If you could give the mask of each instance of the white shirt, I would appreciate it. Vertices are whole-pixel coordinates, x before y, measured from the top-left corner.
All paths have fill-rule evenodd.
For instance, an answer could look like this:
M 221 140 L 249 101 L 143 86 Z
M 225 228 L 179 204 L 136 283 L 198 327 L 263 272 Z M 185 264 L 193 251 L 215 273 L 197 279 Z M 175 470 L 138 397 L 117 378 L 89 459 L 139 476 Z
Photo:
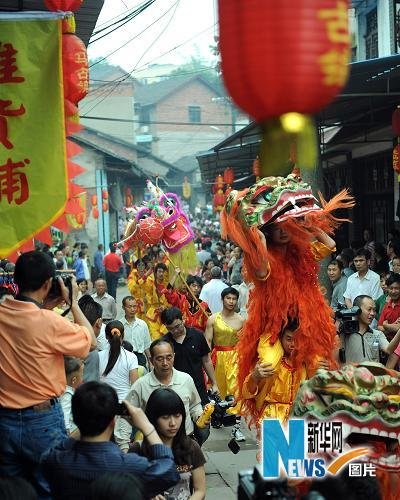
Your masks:
M 355 273 L 348 277 L 346 290 L 343 295 L 345 299 L 349 299 L 353 303 L 354 299 L 358 296 L 362 295 L 366 295 L 370 296 L 373 300 L 377 300 L 383 293 L 380 284 L 380 279 L 379 275 L 371 270 L 369 270 L 364 277 L 360 278 L 358 272 Z
M 60 397 L 60 403 L 63 411 L 66 430 L 70 432 L 69 433 L 73 432 L 77 428 L 73 421 L 72 412 L 72 397 L 75 391 L 73 387 L 67 385 L 64 393 Z
M 124 316 L 120 320 L 124 327 L 124 340 L 125 340 L 131 343 L 135 352 L 142 353 L 147 349 L 149 349 L 151 343 L 151 339 L 148 327 L 146 322 L 139 318 L 135 318 L 135 320 L 129 323 Z
M 100 352 L 99 353 L 99 369 L 100 381 L 106 383 L 111 386 L 116 390 L 120 402 L 125 399 L 131 387 L 129 375 L 130 371 L 138 367 L 138 363 L 136 355 L 128 351 L 121 347 L 120 354 L 112 370 L 105 376 L 103 374 L 108 362 L 110 350 L 110 345 L 108 348 Z
M 221 292 L 229 286 L 220 279 L 213 278 L 209 282 L 204 285 L 201 291 L 199 298 L 204 301 L 208 304 L 210 310 L 213 314 L 222 310 L 223 306 L 221 296 Z
M 109 346 L 109 344 L 105 334 L 105 324 L 102 324 L 99 335 L 98 334 L 97 341 L 97 350 L 100 351 L 107 349 Z

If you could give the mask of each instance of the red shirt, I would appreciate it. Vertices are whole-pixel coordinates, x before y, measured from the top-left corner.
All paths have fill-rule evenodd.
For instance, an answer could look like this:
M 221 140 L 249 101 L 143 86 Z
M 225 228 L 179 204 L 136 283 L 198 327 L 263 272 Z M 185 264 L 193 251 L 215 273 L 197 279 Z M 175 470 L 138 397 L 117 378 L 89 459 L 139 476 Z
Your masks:
M 104 258 L 103 261 L 106 271 L 115 273 L 119 272 L 120 268 L 123 264 L 123 262 L 120 256 L 113 252 L 109 252 Z
M 389 300 L 384 306 L 381 313 L 378 323 L 379 326 L 382 326 L 384 321 L 388 321 L 388 324 L 392 324 L 395 323 L 398 318 L 400 318 L 400 301 L 396 304 L 393 303 L 391 299 L 389 299 Z

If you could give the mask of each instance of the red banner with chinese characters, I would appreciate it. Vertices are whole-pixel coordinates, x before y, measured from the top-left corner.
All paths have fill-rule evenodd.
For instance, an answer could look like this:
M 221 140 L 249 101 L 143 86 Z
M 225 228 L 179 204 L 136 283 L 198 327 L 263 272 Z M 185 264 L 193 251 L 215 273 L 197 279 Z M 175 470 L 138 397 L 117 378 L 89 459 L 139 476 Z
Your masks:
M 63 214 L 68 197 L 68 179 L 64 111 L 64 102 L 62 72 L 61 36 L 62 14 L 44 13 L 36 17 L 32 12 L 12 15 L 0 15 L 0 221 L 0 257 L 7 256 L 49 225 Z

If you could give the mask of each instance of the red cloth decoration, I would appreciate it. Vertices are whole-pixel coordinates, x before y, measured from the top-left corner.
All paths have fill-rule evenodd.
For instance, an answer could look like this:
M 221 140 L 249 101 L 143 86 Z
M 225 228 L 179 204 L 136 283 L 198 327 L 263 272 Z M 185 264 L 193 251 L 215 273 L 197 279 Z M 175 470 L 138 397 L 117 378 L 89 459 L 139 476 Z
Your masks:
M 71 11 L 73 12 L 79 9 L 82 5 L 83 4 L 83 0 L 44 0 L 47 9 L 51 11 L 65 11 L 63 12 Z
M 329 103 L 343 87 L 347 80 L 349 59 L 348 0 L 281 0 L 277 1 L 257 0 L 237 0 L 233 1 L 219 0 L 219 44 L 221 55 L 221 64 L 225 85 L 236 104 L 259 122 L 289 112 L 313 114 Z
M 224 183 L 229 185 L 233 184 L 234 178 L 234 170 L 230 167 L 229 167 L 224 170 L 223 178 L 224 182 Z
M 89 83 L 89 74 L 86 48 L 82 40 L 80 40 L 75 34 L 62 34 L 63 68 L 64 94 L 65 98 L 75 104 L 85 97 L 88 91 Z
M 393 112 L 392 117 L 392 126 L 393 132 L 395 136 L 400 136 L 400 107 L 396 107 L 398 108 Z
M 394 171 L 400 174 L 400 144 L 398 144 L 394 147 L 393 152 L 393 167 Z
M 158 243 L 161 239 L 163 232 L 163 227 L 160 222 L 149 216 L 148 218 L 140 220 L 138 224 L 139 226 L 139 232 L 141 239 L 145 244 L 154 245 Z

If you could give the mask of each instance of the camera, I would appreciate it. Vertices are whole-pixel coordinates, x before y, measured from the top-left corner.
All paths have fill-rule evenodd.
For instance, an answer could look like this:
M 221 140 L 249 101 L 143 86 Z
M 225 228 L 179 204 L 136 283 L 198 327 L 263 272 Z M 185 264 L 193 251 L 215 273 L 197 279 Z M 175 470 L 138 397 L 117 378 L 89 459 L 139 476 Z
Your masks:
M 214 410 L 211 416 L 211 426 L 214 428 L 226 427 L 235 425 L 236 421 L 236 415 L 227 413 L 227 410 L 232 407 L 235 406 L 236 402 L 233 396 L 228 395 L 224 401 L 216 394 L 211 393 L 209 396 L 211 402 L 215 404 Z
M 362 310 L 358 307 L 353 307 L 349 309 L 344 308 L 338 309 L 335 313 L 335 320 L 339 321 L 339 325 L 338 332 L 340 334 L 350 335 L 359 332 L 359 326 L 358 317 Z
M 72 296 L 72 275 L 65 273 L 56 273 L 52 282 L 51 287 L 46 298 L 51 299 L 55 299 L 62 296 L 60 284 L 58 278 L 60 276 L 64 284 L 67 288 L 69 292 L 69 302 L 71 302 Z
M 252 470 L 239 471 L 238 500 L 256 500 L 263 499 L 296 500 L 296 495 L 294 489 L 288 486 L 286 479 L 267 480 L 263 478 L 260 466 L 257 466 Z
M 129 416 L 129 412 L 127 406 L 123 403 L 118 403 L 117 406 L 116 411 L 116 415 L 123 416 Z

